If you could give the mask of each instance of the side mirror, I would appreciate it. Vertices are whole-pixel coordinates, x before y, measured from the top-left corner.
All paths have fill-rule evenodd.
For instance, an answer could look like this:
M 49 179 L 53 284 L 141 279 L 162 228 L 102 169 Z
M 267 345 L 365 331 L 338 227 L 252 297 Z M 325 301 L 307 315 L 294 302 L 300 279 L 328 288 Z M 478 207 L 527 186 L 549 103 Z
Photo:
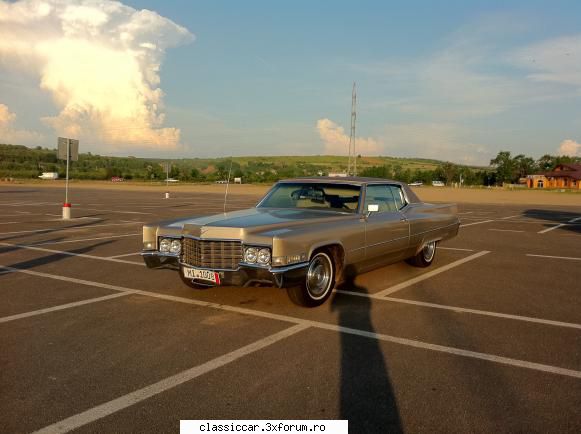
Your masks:
M 367 209 L 365 216 L 366 220 L 373 212 L 378 212 L 379 210 L 379 205 L 377 204 L 368 204 Z

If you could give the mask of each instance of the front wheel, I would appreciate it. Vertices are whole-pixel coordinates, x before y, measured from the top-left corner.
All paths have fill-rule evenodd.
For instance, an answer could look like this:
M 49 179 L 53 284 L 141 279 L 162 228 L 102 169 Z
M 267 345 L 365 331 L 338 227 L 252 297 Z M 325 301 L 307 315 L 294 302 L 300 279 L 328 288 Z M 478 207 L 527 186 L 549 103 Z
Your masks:
M 413 257 L 408 259 L 407 262 L 414 266 L 421 267 L 427 267 L 432 264 L 435 257 L 436 252 L 437 242 L 433 241 L 426 244 L 423 248 L 417 255 Z
M 329 298 L 335 283 L 335 265 L 330 255 L 325 251 L 320 251 L 313 256 L 310 261 L 305 279 L 300 285 L 287 288 L 287 293 L 289 297 L 295 304 L 308 307 L 313 307 L 321 305 Z

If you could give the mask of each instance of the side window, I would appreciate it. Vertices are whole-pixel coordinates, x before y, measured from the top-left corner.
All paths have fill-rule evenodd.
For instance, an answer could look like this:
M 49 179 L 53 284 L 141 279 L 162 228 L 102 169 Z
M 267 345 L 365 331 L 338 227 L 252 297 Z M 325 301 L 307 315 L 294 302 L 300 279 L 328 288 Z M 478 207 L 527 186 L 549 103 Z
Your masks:
M 364 211 L 366 211 L 369 204 L 375 204 L 379 206 L 379 212 L 395 212 L 398 208 L 390 187 L 386 185 L 368 185 L 366 191 L 365 201 L 364 206 Z
M 405 198 L 402 191 L 401 187 L 393 185 L 389 186 L 388 186 L 393 196 L 398 210 L 404 207 L 406 204 Z

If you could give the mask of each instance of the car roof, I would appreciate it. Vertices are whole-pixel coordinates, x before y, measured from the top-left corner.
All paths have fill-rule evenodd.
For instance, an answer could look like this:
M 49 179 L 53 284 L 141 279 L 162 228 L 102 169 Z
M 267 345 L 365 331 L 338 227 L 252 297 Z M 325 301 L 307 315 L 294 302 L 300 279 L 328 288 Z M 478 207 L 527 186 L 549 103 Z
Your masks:
M 279 181 L 281 183 L 296 183 L 300 182 L 313 183 L 320 183 L 343 184 L 362 185 L 376 183 L 391 183 L 400 185 L 404 184 L 402 182 L 393 180 L 379 178 L 365 177 L 331 177 L 320 176 L 316 177 L 308 177 L 287 179 Z

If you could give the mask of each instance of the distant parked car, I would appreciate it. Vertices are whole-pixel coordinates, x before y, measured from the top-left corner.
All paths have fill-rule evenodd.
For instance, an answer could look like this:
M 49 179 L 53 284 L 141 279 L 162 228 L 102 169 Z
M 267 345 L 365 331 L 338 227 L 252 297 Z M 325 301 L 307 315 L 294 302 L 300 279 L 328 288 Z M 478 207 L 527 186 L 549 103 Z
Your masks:
M 42 175 L 38 176 L 38 178 L 43 179 L 54 180 L 58 179 L 59 176 L 57 172 L 43 172 Z
M 444 187 L 445 185 L 445 183 L 441 181 L 432 181 L 432 185 L 435 187 Z
M 423 182 L 421 181 L 414 181 L 414 182 L 407 184 L 410 186 L 422 186 L 423 184 Z
M 123 182 L 124 180 L 124 178 L 116 176 L 115 176 L 111 178 L 111 182 Z
M 168 178 L 167 177 L 166 182 L 172 183 L 176 183 L 180 181 L 179 180 L 174 178 Z

